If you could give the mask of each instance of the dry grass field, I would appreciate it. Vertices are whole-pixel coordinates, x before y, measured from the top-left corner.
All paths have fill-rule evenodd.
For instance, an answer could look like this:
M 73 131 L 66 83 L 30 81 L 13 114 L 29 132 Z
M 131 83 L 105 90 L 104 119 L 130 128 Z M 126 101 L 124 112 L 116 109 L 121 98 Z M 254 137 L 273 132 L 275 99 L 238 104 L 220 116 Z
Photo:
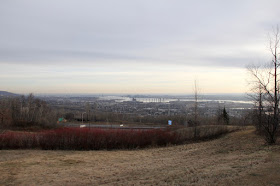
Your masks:
M 250 128 L 243 130 L 231 133 L 214 140 L 197 143 L 166 147 L 135 150 L 91 151 L 54 151 L 32 150 L 0 150 L 0 185 L 141 185 L 145 184 L 150 185 L 280 185 L 280 145 L 269 146 L 265 146 L 261 137 L 254 135 L 254 129 Z

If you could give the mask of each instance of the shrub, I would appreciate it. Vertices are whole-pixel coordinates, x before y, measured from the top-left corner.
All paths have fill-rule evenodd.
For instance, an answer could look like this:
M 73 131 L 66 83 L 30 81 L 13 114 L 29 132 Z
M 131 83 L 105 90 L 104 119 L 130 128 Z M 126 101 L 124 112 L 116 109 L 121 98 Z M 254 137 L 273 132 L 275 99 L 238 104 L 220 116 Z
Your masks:
M 39 148 L 38 137 L 36 134 L 27 132 L 5 132 L 5 133 L 0 135 L 0 149 L 24 149 L 35 148 Z
M 172 128 L 167 130 L 157 129 L 146 130 L 132 129 L 114 129 L 82 128 L 61 128 L 36 132 L 11 132 L 11 131 L 0 134 L 0 149 L 29 149 L 34 148 L 46 150 L 96 150 L 105 149 L 109 150 L 114 149 L 127 149 L 142 148 L 154 146 L 165 146 L 169 144 L 180 144 L 185 142 L 194 140 L 193 136 L 194 130 L 191 126 L 188 128 L 181 128 L 176 130 Z M 197 139 L 207 139 L 219 136 L 220 135 L 229 132 L 229 127 L 225 126 L 203 126 L 197 128 L 199 132 L 199 135 Z
M 230 126 L 218 125 L 209 125 L 205 126 L 201 126 L 197 127 L 197 139 L 199 140 L 203 140 L 215 138 L 220 136 L 220 135 L 235 131 L 239 129 L 239 127 Z M 182 128 L 176 131 L 178 139 L 177 140 L 178 142 L 193 141 L 194 139 L 194 127 L 189 127 L 187 128 Z
M 139 130 L 109 129 L 67 128 L 60 128 L 58 129 L 41 131 L 36 133 L 20 132 L 7 132 L 0 135 L 0 149 L 15 149 L 38 148 L 45 150 L 84 150 L 115 149 L 123 149 L 142 148 L 150 146 L 163 146 L 168 144 L 172 144 L 176 143 L 176 134 L 165 130 Z

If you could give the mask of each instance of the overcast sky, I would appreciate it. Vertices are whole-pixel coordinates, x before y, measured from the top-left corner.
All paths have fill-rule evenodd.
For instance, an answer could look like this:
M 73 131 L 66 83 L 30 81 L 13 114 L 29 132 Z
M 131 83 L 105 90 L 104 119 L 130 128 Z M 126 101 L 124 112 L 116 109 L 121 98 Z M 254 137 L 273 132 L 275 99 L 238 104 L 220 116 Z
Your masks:
M 268 46 L 268 34 L 280 21 L 280 0 L 143 0 L 54 0 L 1 0 L 0 5 L 0 90 L 4 90 L 19 93 L 171 93 L 189 93 L 193 92 L 194 79 L 198 80 L 201 91 L 205 93 L 242 93 L 248 91 L 246 81 L 246 66 L 253 63 L 270 61 Z

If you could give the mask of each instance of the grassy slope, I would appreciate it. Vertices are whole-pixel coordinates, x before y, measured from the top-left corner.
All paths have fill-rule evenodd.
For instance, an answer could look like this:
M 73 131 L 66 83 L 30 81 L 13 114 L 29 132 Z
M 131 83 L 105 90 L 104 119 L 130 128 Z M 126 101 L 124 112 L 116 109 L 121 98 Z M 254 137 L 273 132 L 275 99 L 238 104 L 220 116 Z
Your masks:
M 116 151 L 52 151 L 30 150 L 0 151 L 0 185 L 14 184 L 17 185 L 76 185 L 93 184 L 97 185 L 104 184 L 112 185 L 133 184 L 167 185 L 174 184 L 187 185 L 185 184 L 204 185 L 280 185 L 280 144 L 269 147 L 263 145 L 264 143 L 262 139 L 254 134 L 253 129 L 248 129 L 229 134 L 215 140 L 205 142 L 160 148 L 138 150 Z

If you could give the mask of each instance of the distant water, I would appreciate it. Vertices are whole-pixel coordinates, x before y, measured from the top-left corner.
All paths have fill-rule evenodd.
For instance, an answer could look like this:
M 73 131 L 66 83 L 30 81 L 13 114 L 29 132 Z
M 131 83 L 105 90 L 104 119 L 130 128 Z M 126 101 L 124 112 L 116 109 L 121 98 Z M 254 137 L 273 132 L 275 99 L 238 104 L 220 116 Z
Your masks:
M 116 102 L 133 101 L 133 99 L 140 102 L 146 102 L 144 103 L 155 102 L 159 102 L 166 103 L 176 101 L 194 101 L 194 95 L 192 94 L 186 94 L 176 95 L 168 94 L 170 95 L 162 94 L 150 94 L 152 95 L 140 94 L 135 95 L 133 94 L 80 94 L 39 94 L 39 96 L 46 97 L 58 97 L 62 98 L 64 97 L 74 99 L 72 98 L 94 97 L 99 99 L 100 100 L 115 100 Z M 200 94 L 199 97 L 198 101 L 201 102 L 212 102 L 210 101 L 216 102 L 223 103 L 227 102 L 251 104 L 254 102 L 245 94 L 203 94 L 205 95 Z
M 117 102 L 131 101 L 135 100 L 141 102 L 149 103 L 150 102 L 161 102 L 166 103 L 176 101 L 194 101 L 194 99 L 193 95 L 181 96 L 167 96 L 157 95 L 159 96 L 153 95 L 149 96 L 145 95 L 144 96 L 138 95 L 135 96 L 131 95 L 124 96 L 112 95 L 107 95 L 105 96 L 98 96 L 99 101 L 100 100 L 114 100 Z M 230 94 L 226 94 L 222 95 L 205 95 L 201 96 L 198 100 L 200 102 L 212 102 L 210 101 L 222 103 L 228 102 L 239 103 L 243 103 L 252 104 L 253 102 L 246 97 L 246 95 L 237 94 L 237 95 Z

